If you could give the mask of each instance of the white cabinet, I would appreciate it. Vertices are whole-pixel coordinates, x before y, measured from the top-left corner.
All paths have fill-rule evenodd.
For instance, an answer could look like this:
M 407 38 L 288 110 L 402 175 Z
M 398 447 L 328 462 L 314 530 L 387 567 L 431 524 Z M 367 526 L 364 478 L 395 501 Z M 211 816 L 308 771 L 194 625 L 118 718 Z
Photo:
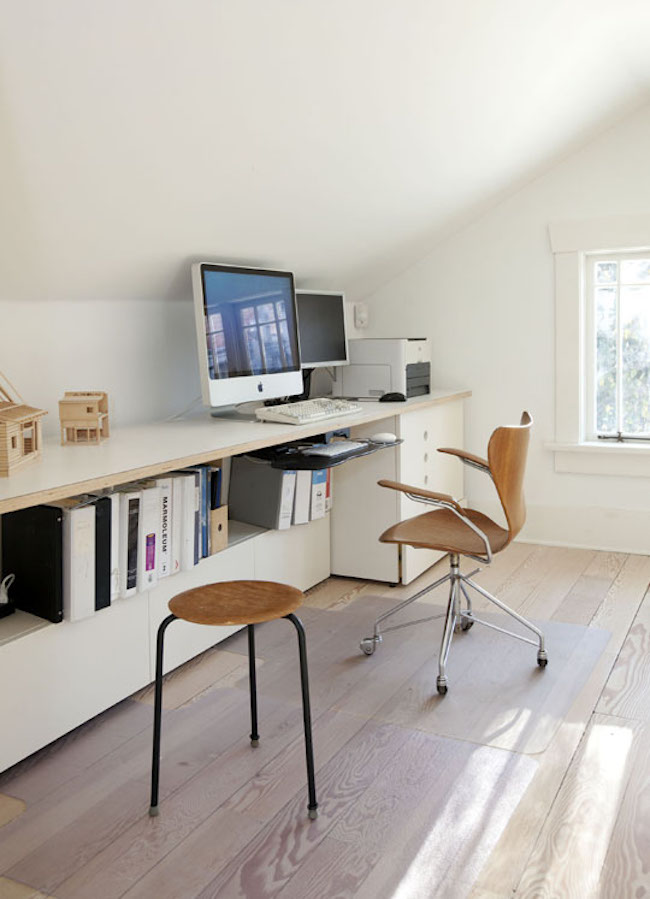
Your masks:
M 427 507 L 408 499 L 401 493 L 377 486 L 378 479 L 389 479 L 449 494 L 459 499 L 463 497 L 463 466 L 458 460 L 438 453 L 437 448 L 442 446 L 463 447 L 463 402 L 461 398 L 408 412 L 382 423 L 382 430 L 393 432 L 404 441 L 399 447 L 382 450 L 372 455 L 333 469 L 332 552 L 331 570 L 333 574 L 396 583 L 409 583 L 443 555 L 426 550 L 379 543 L 378 538 L 383 531 L 397 522 L 427 511 Z M 373 431 L 366 426 L 352 429 L 352 436 L 369 436 Z
M 149 646 L 149 619 L 147 595 L 141 594 L 118 602 L 85 620 L 51 624 L 4 645 L 0 654 L 0 719 L 2 723 L 2 738 L 0 742 L 0 772 L 126 697 L 150 681 Z
M 399 435 L 405 442 L 397 448 L 399 481 L 435 491 L 449 494 L 457 499 L 463 499 L 463 464 L 456 458 L 437 452 L 439 446 L 463 448 L 463 411 L 462 400 L 439 405 L 427 410 L 419 410 L 400 417 L 398 431 Z M 401 583 L 410 583 L 444 554 L 438 552 L 404 546 L 401 550 Z M 398 521 L 429 511 L 433 508 L 409 499 L 403 494 L 399 494 L 399 506 Z
M 289 584 L 305 591 L 330 576 L 330 529 L 329 514 L 324 517 L 305 524 L 293 526 L 289 529 L 280 531 L 272 530 L 263 533 L 253 541 L 255 556 L 255 577 L 260 580 L 269 580 Z

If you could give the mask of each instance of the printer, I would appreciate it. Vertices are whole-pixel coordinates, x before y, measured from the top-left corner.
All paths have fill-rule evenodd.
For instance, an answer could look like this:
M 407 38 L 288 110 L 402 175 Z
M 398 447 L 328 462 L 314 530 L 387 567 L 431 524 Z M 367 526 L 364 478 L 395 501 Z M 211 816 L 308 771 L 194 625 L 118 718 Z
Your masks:
M 428 394 L 431 386 L 430 375 L 430 343 L 428 338 L 365 338 L 348 340 L 349 365 L 336 367 L 333 388 L 333 396 L 378 399 L 386 393 L 403 393 L 407 398 Z

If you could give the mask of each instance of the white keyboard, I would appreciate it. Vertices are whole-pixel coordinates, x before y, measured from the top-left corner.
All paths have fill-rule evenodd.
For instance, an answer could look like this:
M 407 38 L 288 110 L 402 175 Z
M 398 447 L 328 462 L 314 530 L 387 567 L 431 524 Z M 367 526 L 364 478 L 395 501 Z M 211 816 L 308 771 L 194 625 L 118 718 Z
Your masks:
M 298 425 L 307 425 L 318 421 L 362 412 L 363 408 L 361 404 L 337 398 L 315 398 L 298 402 L 258 408 L 255 412 L 257 418 L 262 421 L 267 421 Z

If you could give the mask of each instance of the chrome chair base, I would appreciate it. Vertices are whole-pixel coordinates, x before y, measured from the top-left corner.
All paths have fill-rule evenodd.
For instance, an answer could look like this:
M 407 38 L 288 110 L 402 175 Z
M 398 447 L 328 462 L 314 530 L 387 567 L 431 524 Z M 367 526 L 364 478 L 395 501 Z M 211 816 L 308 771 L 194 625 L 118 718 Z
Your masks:
M 538 667 L 545 668 L 548 662 L 543 632 L 529 621 L 473 581 L 472 577 L 481 569 L 476 569 L 468 575 L 461 574 L 459 555 L 450 553 L 450 572 L 414 595 L 403 601 L 379 617 L 375 622 L 373 636 L 361 639 L 360 649 L 368 656 L 372 655 L 379 644 L 383 642 L 383 635 L 391 631 L 437 619 L 444 618 L 444 625 L 439 658 L 439 671 L 436 683 L 438 693 L 443 696 L 448 692 L 447 663 L 454 633 L 468 630 L 477 623 L 538 647 L 537 660 Z M 381 629 L 382 623 L 404 608 L 447 581 L 451 582 L 446 612 L 391 626 Z M 474 613 L 468 587 L 472 588 L 537 636 L 536 641 L 515 632 L 507 630 L 477 617 Z

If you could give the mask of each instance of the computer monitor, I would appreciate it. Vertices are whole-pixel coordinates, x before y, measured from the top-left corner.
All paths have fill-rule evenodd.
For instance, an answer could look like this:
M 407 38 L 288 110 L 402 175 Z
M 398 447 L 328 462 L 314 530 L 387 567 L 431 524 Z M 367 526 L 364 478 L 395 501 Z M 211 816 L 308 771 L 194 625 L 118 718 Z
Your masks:
M 298 393 L 303 389 L 298 342 L 295 294 L 293 273 L 225 264 L 195 263 L 192 267 L 192 280 L 203 400 L 206 405 L 217 408 L 250 401 L 270 399 Z
M 345 318 L 345 296 L 343 292 L 307 290 L 296 290 L 298 317 L 298 325 L 300 344 L 301 368 L 330 367 L 348 364 L 349 360 Z

